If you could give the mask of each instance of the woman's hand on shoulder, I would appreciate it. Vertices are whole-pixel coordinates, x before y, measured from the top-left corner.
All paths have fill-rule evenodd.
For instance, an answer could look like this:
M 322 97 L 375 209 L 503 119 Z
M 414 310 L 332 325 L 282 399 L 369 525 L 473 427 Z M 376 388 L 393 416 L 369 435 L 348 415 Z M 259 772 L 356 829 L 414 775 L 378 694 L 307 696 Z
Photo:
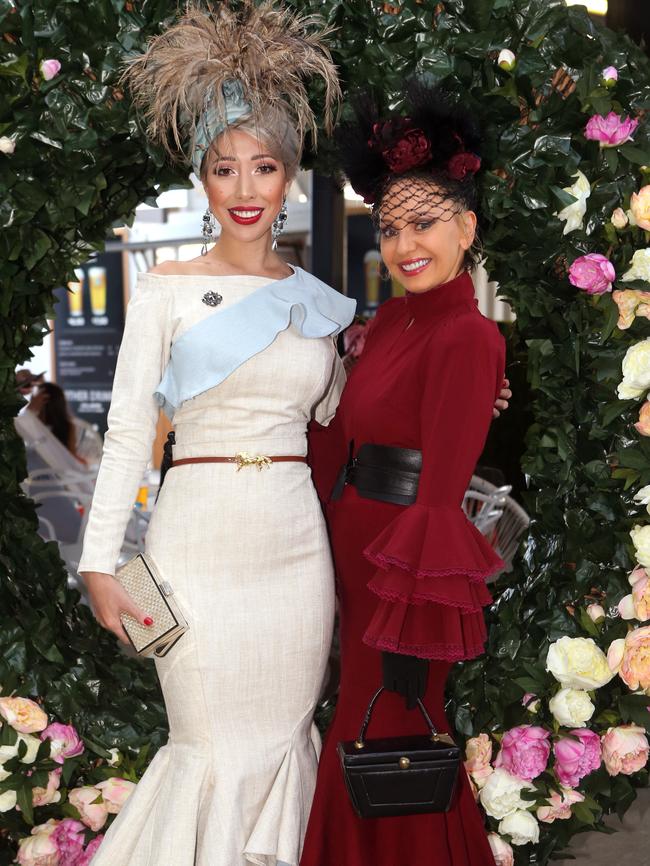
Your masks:
M 149 627 L 153 625 L 153 621 L 151 617 L 137 606 L 116 578 L 108 574 L 99 572 L 82 572 L 81 575 L 85 583 L 94 615 L 101 626 L 115 634 L 122 643 L 130 644 L 119 615 L 125 613 L 130 615 L 143 625 Z

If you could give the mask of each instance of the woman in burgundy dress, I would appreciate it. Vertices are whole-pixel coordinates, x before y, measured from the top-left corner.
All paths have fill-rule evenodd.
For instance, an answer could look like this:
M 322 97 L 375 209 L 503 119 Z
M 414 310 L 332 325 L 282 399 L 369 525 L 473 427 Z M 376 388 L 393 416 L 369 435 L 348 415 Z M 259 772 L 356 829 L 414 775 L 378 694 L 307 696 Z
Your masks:
M 349 180 L 373 207 L 380 231 L 382 257 L 390 272 L 406 286 L 408 295 L 385 302 L 371 325 L 363 354 L 350 376 L 333 425 L 312 435 L 313 470 L 321 491 L 332 488 L 333 466 L 347 463 L 328 499 L 327 513 L 338 581 L 342 675 L 337 710 L 325 743 L 301 866 L 495 866 L 482 821 L 463 768 L 449 812 L 362 819 L 356 815 L 348 798 L 336 750 L 337 742 L 355 739 L 370 698 L 381 683 L 389 690 L 377 702 L 368 736 L 372 738 L 425 733 L 421 714 L 410 709 L 421 696 L 439 731 L 450 731 L 444 712 L 444 685 L 452 663 L 481 655 L 486 637 L 482 608 L 491 602 L 484 580 L 503 565 L 490 546 L 466 518 L 460 505 L 486 438 L 504 372 L 504 343 L 495 324 L 479 314 L 468 269 L 475 259 L 477 136 L 471 119 L 428 90 L 410 88 L 411 115 L 379 123 L 370 111 L 342 129 L 343 153 Z

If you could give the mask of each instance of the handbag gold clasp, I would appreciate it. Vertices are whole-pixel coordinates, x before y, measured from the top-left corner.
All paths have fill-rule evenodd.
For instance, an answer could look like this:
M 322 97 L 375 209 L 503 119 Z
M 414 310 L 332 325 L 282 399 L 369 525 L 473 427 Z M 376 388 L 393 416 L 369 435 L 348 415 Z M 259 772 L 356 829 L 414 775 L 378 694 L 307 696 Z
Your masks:
M 240 452 L 235 455 L 235 461 L 237 465 L 237 471 L 239 471 L 246 466 L 257 466 L 259 471 L 270 466 L 272 462 L 271 458 L 261 455 L 250 455 L 246 452 Z

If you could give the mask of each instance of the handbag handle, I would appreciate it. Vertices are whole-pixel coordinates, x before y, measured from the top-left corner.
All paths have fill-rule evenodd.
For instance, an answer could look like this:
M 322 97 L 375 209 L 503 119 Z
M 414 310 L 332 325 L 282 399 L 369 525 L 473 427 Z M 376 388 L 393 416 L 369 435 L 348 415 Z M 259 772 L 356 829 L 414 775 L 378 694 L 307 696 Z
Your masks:
M 370 701 L 360 729 L 359 735 L 354 744 L 356 749 L 360 750 L 365 747 L 365 739 L 367 731 L 375 705 L 379 697 L 386 690 L 382 685 L 372 697 Z M 449 735 L 445 734 L 439 734 L 422 701 L 418 697 L 417 704 L 429 729 L 432 741 L 445 740 L 450 740 Z

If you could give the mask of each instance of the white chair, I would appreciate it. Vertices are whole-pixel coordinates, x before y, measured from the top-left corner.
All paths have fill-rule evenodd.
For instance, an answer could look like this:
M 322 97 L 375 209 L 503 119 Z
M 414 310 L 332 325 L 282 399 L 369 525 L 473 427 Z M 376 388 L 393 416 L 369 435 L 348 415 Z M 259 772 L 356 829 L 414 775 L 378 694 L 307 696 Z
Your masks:
M 521 536 L 530 523 L 530 518 L 522 507 L 509 495 L 512 488 L 508 485 L 498 487 L 477 476 L 473 476 L 463 501 L 463 508 L 468 518 L 486 538 L 506 565 L 503 570 L 491 576 L 488 582 L 496 580 L 500 574 L 512 570 L 512 563 Z

